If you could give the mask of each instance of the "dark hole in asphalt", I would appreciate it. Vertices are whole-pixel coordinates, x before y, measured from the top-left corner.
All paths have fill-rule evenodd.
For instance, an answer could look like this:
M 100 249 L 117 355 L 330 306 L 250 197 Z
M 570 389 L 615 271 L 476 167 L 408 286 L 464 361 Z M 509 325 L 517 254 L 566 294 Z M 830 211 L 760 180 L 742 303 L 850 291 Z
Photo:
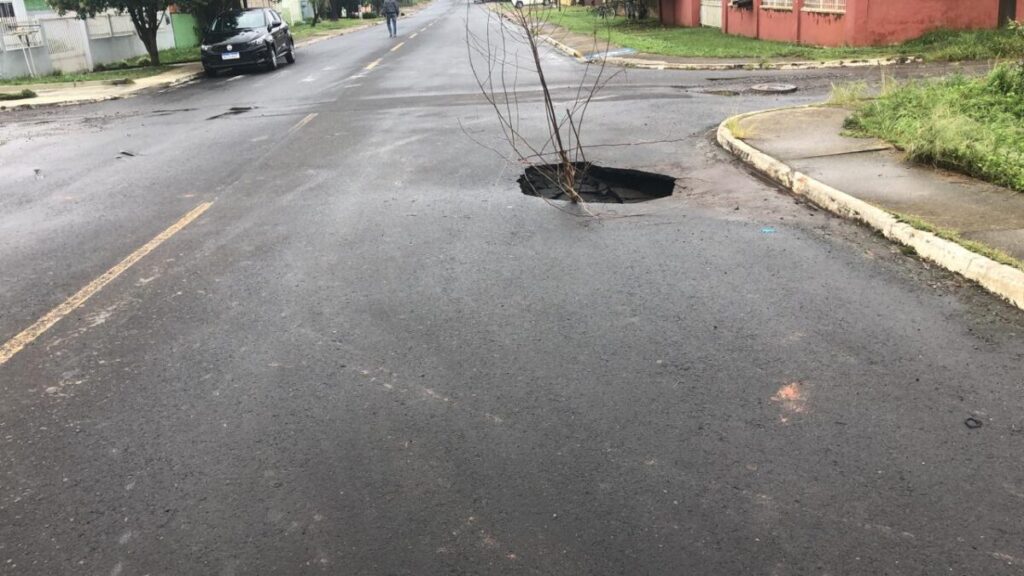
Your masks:
M 151 116 L 160 116 L 171 115 L 176 113 L 187 112 L 197 110 L 194 108 L 181 108 L 179 109 L 165 109 L 155 110 L 150 113 Z
M 708 90 L 704 93 L 711 95 L 723 96 L 732 97 L 740 96 L 741 92 L 734 90 Z
M 251 106 L 244 106 L 240 107 L 232 107 L 228 109 L 228 111 L 220 114 L 209 117 L 207 120 L 211 120 L 223 117 L 237 115 L 250 111 L 255 109 L 257 107 Z
M 676 180 L 670 176 L 654 173 L 628 169 L 610 168 L 581 162 L 574 164 L 577 175 L 577 189 L 584 201 L 592 203 L 636 203 L 671 196 L 675 188 Z M 529 166 L 518 180 L 522 194 L 557 200 L 568 200 L 569 198 L 559 185 L 564 168 L 561 164 Z

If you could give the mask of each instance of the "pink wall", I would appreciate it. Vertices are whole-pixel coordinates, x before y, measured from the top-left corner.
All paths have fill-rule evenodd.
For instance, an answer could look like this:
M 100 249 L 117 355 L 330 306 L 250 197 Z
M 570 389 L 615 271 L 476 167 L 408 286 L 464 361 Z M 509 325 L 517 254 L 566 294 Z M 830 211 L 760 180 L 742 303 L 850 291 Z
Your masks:
M 759 38 L 766 40 L 786 41 L 791 42 L 797 37 L 799 29 L 800 19 L 800 13 L 798 9 L 785 11 L 781 10 L 760 10 L 759 34 Z
M 868 0 L 866 19 L 866 26 L 857 26 L 850 43 L 859 45 L 895 43 L 917 37 L 931 30 L 939 28 L 959 28 L 963 29 L 992 28 L 998 24 L 999 0 L 918 0 L 914 1 Z
M 723 29 L 726 33 L 764 39 L 833 46 L 846 45 L 880 45 L 896 43 L 914 38 L 936 28 L 992 28 L 997 25 L 1000 0 L 847 0 L 846 14 L 826 14 L 801 11 L 803 0 L 795 0 L 793 11 L 761 10 L 761 0 L 755 0 L 753 9 L 736 9 L 728 6 L 728 0 L 723 0 Z M 700 0 L 661 0 L 662 22 L 669 25 L 700 26 Z M 1024 20 L 1024 0 L 1017 0 L 1018 7 L 1017 20 Z
M 847 44 L 847 15 L 828 14 L 822 13 L 800 12 L 800 43 L 827 46 L 833 46 Z
M 760 0 L 755 0 L 755 4 L 753 9 L 739 9 L 728 7 L 728 0 L 723 0 L 723 30 L 729 34 L 740 35 L 754 38 L 758 37 L 758 21 L 755 16 L 760 10 Z
M 659 0 L 659 15 L 661 23 L 667 25 L 690 27 L 700 26 L 700 0 Z

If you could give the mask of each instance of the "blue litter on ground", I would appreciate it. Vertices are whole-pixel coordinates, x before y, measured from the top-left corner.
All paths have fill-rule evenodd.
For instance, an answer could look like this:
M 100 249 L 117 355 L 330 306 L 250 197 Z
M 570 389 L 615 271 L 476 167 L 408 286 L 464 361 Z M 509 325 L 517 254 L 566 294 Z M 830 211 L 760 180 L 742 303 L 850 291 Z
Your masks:
M 765 227 L 761 229 L 761 232 L 765 234 L 772 234 L 776 233 L 776 229 L 772 227 Z
M 606 58 L 622 56 L 634 54 L 638 51 L 631 48 L 624 48 L 622 49 L 618 49 L 602 52 L 593 53 L 585 56 L 586 60 L 604 59 Z

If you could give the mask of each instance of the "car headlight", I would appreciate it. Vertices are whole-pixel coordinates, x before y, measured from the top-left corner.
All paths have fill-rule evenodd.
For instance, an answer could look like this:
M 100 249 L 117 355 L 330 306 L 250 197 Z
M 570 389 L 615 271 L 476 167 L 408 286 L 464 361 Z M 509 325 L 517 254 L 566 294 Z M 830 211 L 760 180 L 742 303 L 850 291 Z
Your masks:
M 202 52 L 206 52 L 210 50 L 212 46 L 203 44 L 200 47 L 200 48 Z
M 264 44 L 272 41 L 272 36 L 269 34 L 251 41 L 246 44 L 251 47 L 256 47 L 264 45 Z

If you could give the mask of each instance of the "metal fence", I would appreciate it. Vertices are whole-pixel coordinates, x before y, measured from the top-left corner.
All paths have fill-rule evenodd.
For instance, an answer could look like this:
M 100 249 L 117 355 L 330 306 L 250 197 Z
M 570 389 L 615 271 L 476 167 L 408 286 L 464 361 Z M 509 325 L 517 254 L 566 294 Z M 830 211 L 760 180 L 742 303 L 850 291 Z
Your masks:
M 836 13 L 846 13 L 846 0 L 805 0 L 803 6 L 804 11 Z
M 0 18 L 0 51 L 22 50 L 28 47 L 37 47 L 42 45 L 42 36 L 38 25 L 30 22 L 20 21 L 10 18 Z
M 72 17 L 59 17 L 39 20 L 46 46 L 53 68 L 68 73 L 80 72 L 91 68 L 88 54 L 88 39 L 83 29 L 85 25 L 82 20 Z

